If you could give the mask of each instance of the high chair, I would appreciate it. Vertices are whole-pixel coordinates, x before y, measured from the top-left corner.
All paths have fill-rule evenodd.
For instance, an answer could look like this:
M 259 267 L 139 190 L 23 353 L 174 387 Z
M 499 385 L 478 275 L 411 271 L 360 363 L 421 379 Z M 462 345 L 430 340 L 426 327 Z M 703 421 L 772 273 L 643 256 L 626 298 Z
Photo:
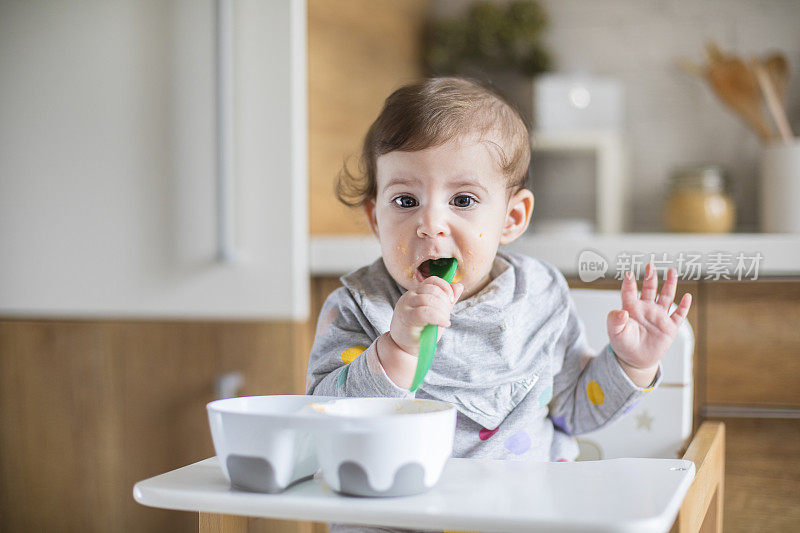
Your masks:
M 215 457 L 136 483 L 133 496 L 139 503 L 156 507 L 198 512 L 200 532 L 247 532 L 249 516 L 323 522 L 356 523 L 435 530 L 475 529 L 483 531 L 599 531 L 662 532 L 670 530 L 680 532 L 721 531 L 724 471 L 724 424 L 704 422 L 689 443 L 685 453 L 679 453 L 690 437 L 692 425 L 692 360 L 694 341 L 691 325 L 685 321 L 662 363 L 663 380 L 661 387 L 648 394 L 630 413 L 605 428 L 579 437 L 580 457 L 576 463 L 523 462 L 450 458 L 439 483 L 425 494 L 398 498 L 355 498 L 338 495 L 318 479 L 301 482 L 278 494 L 263 494 L 232 490 Z M 618 291 L 575 289 L 571 290 L 591 347 L 600 351 L 606 343 L 605 316 L 620 305 Z
M 684 458 L 695 463 L 696 475 L 673 527 L 674 531 L 721 531 L 723 514 L 725 430 L 722 422 L 704 422 L 692 438 L 693 414 L 693 370 L 694 336 L 691 326 L 687 319 L 679 329 L 674 342 L 662 360 L 663 379 L 659 388 L 646 395 L 641 402 L 622 418 L 596 431 L 577 437 L 580 450 L 578 461 L 629 457 Z M 606 316 L 612 310 L 620 307 L 619 291 L 614 290 L 570 289 L 578 314 L 584 323 L 587 340 L 595 352 L 600 350 L 607 344 Z

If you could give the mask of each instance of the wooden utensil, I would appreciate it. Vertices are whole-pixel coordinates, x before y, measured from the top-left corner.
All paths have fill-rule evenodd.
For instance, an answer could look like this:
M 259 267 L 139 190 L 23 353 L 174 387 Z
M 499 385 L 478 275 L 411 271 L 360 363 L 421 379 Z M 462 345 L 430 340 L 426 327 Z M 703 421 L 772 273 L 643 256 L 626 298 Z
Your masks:
M 707 76 L 712 88 L 719 98 L 739 115 L 759 136 L 762 140 L 766 141 L 772 138 L 773 134 L 763 115 L 760 90 L 755 76 L 742 59 L 734 55 L 726 55 L 711 41 L 707 46 L 709 61 L 707 68 Z
M 782 105 L 785 101 L 785 96 L 789 78 L 789 65 L 785 56 L 781 53 L 773 53 L 765 58 L 763 62 L 765 68 L 773 84 L 779 100 Z
M 786 115 L 771 78 L 766 69 L 757 57 L 753 57 L 751 61 L 756 78 L 773 119 L 784 142 L 790 143 L 793 137 Z

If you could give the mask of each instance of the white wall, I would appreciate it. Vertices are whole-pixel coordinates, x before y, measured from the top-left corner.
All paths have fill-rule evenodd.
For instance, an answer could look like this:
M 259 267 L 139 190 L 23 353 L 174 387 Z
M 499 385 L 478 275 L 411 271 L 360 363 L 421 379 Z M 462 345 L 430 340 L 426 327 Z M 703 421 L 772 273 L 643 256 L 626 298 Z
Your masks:
M 549 15 L 550 23 L 544 39 L 552 53 L 558 71 L 582 70 L 620 78 L 626 87 L 626 132 L 629 142 L 633 186 L 632 231 L 661 231 L 661 210 L 669 176 L 675 167 L 698 162 L 720 162 L 730 171 L 739 212 L 739 231 L 758 231 L 758 186 L 757 165 L 760 147 L 754 135 L 715 98 L 707 86 L 679 70 L 673 62 L 683 56 L 703 63 L 706 40 L 713 39 L 724 49 L 747 57 L 777 49 L 783 51 L 791 62 L 792 79 L 788 92 L 788 109 L 795 133 L 800 132 L 800 0 L 539 0 Z M 543 204 L 547 192 L 557 187 L 566 188 L 562 193 L 587 206 L 583 186 L 591 182 L 591 166 L 580 160 L 569 166 L 563 161 L 553 161 L 534 172 L 534 186 L 544 190 L 537 200 L 534 217 L 548 210 Z M 432 0 L 433 16 L 451 15 L 464 10 L 469 0 Z
M 214 1 L 127 0 L 112 2 L 0 2 L 0 315 L 13 316 L 305 318 L 308 312 L 305 0 L 235 1 L 235 90 L 236 244 L 243 257 L 238 263 L 227 265 L 216 262 L 214 62 Z

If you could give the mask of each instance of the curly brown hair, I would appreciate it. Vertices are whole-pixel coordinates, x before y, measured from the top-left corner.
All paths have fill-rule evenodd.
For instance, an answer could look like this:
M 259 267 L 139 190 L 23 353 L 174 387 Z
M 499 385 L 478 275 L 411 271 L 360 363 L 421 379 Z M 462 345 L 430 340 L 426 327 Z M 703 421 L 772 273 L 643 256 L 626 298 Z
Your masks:
M 460 136 L 474 133 L 493 148 L 499 165 L 509 180 L 508 187 L 513 193 L 525 186 L 531 153 L 528 127 L 514 107 L 492 89 L 473 80 L 455 77 L 440 77 L 420 80 L 397 89 L 386 99 L 383 109 L 366 134 L 359 162 L 359 171 L 356 175 L 344 165 L 337 178 L 335 190 L 337 198 L 350 207 L 360 207 L 377 195 L 377 157 L 394 151 L 416 151 L 441 145 Z

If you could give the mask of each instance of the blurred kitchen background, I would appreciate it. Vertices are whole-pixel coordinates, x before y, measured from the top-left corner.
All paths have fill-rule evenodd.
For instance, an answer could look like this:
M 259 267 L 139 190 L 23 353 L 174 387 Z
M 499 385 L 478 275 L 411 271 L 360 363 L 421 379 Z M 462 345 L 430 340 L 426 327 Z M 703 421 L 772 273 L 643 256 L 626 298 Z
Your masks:
M 337 204 L 332 183 L 344 163 L 356 169 L 361 140 L 386 96 L 401 84 L 431 73 L 463 73 L 491 83 L 515 103 L 532 126 L 534 152 L 530 184 L 537 199 L 531 229 L 512 249 L 552 261 L 574 286 L 618 290 L 622 257 L 661 258 L 665 269 L 682 253 L 702 254 L 701 271 L 683 271 L 679 290 L 695 297 L 689 319 L 695 331 L 695 427 L 704 417 L 725 420 L 727 427 L 725 526 L 730 531 L 795 531 L 799 529 L 800 423 L 800 170 L 800 3 L 795 0 L 541 0 L 533 2 L 430 0 L 217 0 L 231 9 L 228 24 L 214 1 L 0 1 L 0 531 L 176 531 L 197 529 L 196 515 L 139 507 L 130 496 L 134 482 L 213 455 L 204 403 L 228 395 L 303 393 L 306 361 L 318 310 L 339 276 L 379 256 L 360 214 Z M 579 258 L 588 249 L 608 263 L 603 280 L 584 277 Z M 323 525 L 253 520 L 251 530 L 322 531 Z M 758 261 L 743 277 L 733 267 L 738 254 Z
M 541 32 L 542 48 L 549 57 L 552 74 L 563 77 L 563 91 L 576 108 L 583 102 L 574 101 L 581 93 L 568 94 L 576 86 L 586 86 L 584 114 L 589 117 L 562 120 L 563 124 L 543 114 L 545 110 L 558 104 L 559 93 L 540 97 L 541 109 L 531 109 L 527 102 L 519 101 L 520 108 L 530 110 L 535 130 L 566 133 L 573 129 L 603 128 L 620 133 L 629 159 L 627 178 L 631 192 L 628 222 L 624 230 L 634 232 L 665 232 L 663 214 L 672 174 L 682 167 L 703 163 L 721 165 L 726 172 L 737 213 L 734 231 L 745 232 L 759 231 L 758 205 L 758 163 L 762 146 L 757 136 L 717 99 L 706 82 L 679 69 L 680 59 L 706 64 L 706 46 L 711 42 L 749 62 L 750 56 L 782 52 L 795 73 L 799 65 L 798 2 L 690 2 L 678 1 L 656 2 L 615 1 L 606 2 L 554 1 L 539 3 L 547 21 Z M 581 190 L 592 190 L 591 173 L 570 166 L 563 161 L 543 161 L 543 171 L 533 168 L 533 188 L 544 188 L 543 195 L 563 186 L 579 198 Z M 800 76 L 793 76 L 785 93 L 796 131 L 800 114 Z M 445 1 L 433 3 L 435 17 L 453 17 L 465 4 Z M 588 113 L 596 101 L 612 111 Z M 536 207 L 551 214 L 546 200 Z M 558 198 L 552 203 L 569 205 L 568 199 Z M 612 88 L 621 94 L 603 94 Z

